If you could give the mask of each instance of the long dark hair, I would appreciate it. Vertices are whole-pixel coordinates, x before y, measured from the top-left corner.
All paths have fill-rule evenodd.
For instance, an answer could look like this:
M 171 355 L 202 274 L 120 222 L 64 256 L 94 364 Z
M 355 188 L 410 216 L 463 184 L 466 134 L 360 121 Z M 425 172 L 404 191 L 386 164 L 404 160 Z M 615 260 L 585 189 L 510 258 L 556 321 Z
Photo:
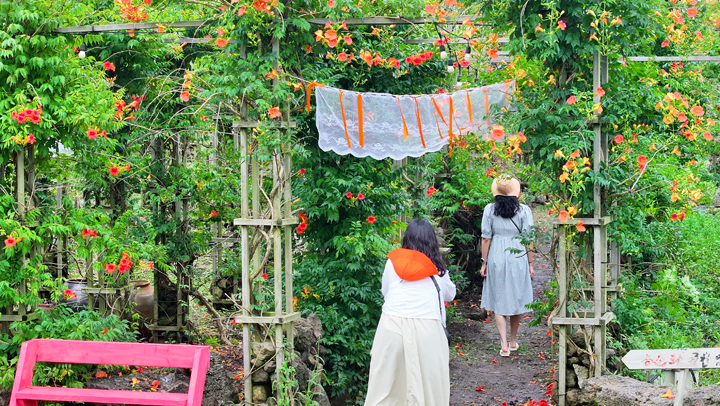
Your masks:
M 436 267 L 440 276 L 444 276 L 447 270 L 440 253 L 438 244 L 433 227 L 428 221 L 420 219 L 415 219 L 409 223 L 402 241 L 402 248 L 404 248 L 418 251 L 428 256 Z
M 510 218 L 514 217 L 516 213 L 520 210 L 520 205 L 518 197 L 514 196 L 495 195 L 494 215 L 506 218 Z

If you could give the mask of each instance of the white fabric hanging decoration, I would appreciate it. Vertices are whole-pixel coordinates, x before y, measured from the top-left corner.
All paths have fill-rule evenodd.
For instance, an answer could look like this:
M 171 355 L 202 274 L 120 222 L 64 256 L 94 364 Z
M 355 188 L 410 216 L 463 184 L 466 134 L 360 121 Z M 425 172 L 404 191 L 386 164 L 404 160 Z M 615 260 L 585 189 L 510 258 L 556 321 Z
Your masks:
M 470 133 L 486 132 L 495 123 L 493 117 L 501 107 L 509 108 L 510 97 L 515 87 L 514 80 L 476 88 L 445 94 L 423 95 L 398 95 L 354 92 L 328 87 L 316 87 L 317 114 L 316 123 L 319 134 L 319 147 L 325 151 L 333 151 L 341 155 L 351 154 L 357 157 L 372 157 L 376 159 L 392 158 L 398 160 L 408 157 L 418 157 L 426 153 L 440 150 L 444 145 L 451 144 L 460 136 Z

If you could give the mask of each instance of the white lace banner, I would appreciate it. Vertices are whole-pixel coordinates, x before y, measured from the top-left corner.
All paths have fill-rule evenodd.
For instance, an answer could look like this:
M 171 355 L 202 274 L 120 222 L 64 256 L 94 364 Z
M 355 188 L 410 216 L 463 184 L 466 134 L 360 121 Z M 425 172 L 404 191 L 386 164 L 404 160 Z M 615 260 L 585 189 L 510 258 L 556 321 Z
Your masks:
M 357 157 L 369 156 L 378 159 L 391 158 L 398 160 L 408 157 L 418 157 L 426 153 L 438 151 L 452 139 L 470 133 L 487 132 L 489 127 L 495 123 L 493 117 L 501 107 L 509 107 L 510 98 L 515 86 L 514 80 L 448 94 L 420 95 L 399 95 L 354 92 L 328 87 L 316 87 L 317 114 L 316 123 L 319 134 L 319 147 L 325 151 L 333 151 L 342 155 L 351 154 Z

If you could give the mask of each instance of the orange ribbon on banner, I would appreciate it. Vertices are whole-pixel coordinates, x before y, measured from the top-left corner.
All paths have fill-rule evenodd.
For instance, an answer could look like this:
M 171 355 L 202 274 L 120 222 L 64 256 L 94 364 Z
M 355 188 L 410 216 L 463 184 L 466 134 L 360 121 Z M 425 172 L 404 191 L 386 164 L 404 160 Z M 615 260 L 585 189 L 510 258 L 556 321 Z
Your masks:
M 416 105 L 416 115 L 418 123 L 419 133 L 420 135 L 423 148 L 426 148 L 424 137 L 422 130 L 422 126 L 419 109 L 419 104 L 416 97 L 413 97 L 414 100 Z
M 319 83 L 315 81 L 310 82 L 306 87 L 307 91 L 306 104 L 306 108 L 307 112 L 310 112 L 312 108 L 311 107 L 311 97 L 312 89 L 315 87 L 324 87 L 324 85 Z
M 441 139 L 444 139 L 442 135 L 442 133 L 439 125 L 439 121 L 435 112 L 434 114 L 436 121 L 437 126 L 439 135 Z
M 348 144 L 348 148 L 351 148 L 347 126 L 346 116 L 345 114 L 343 102 L 342 97 L 343 93 L 342 89 L 339 93 L 340 104 L 344 127 L 346 137 Z
M 453 138 L 453 129 L 452 125 L 454 120 L 454 111 L 453 100 L 451 96 L 449 99 L 449 120 L 450 122 L 449 127 L 449 131 L 448 133 L 450 144 L 452 144 Z
M 472 109 L 471 102 L 468 89 L 467 91 L 466 89 L 467 102 L 467 106 L 469 118 L 468 119 L 468 123 L 472 124 Z
M 357 97 L 358 109 L 358 125 L 359 137 L 359 141 L 361 148 L 364 148 L 364 142 L 363 119 L 362 96 L 363 95 L 359 93 Z
M 431 101 L 432 100 L 438 115 L 439 115 L 442 120 L 445 123 L 443 124 L 449 125 L 443 116 L 441 111 L 437 103 L 434 98 L 435 97 L 431 97 Z
M 485 94 L 485 106 L 484 104 L 486 116 L 488 126 L 490 126 L 491 122 L 489 114 L 490 110 L 489 109 L 489 93 L 487 88 L 485 87 L 482 88 Z
M 407 125 L 405 120 L 404 115 L 401 108 L 399 98 L 397 98 L 398 106 L 401 116 L 403 125 L 404 135 L 404 140 L 407 140 L 409 133 Z

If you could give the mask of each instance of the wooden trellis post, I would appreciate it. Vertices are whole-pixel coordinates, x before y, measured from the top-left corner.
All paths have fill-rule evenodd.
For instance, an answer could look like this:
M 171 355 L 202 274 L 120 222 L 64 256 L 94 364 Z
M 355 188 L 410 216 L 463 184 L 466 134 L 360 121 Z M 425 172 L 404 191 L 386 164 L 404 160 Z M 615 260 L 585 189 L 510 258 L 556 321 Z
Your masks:
M 599 376 L 605 368 L 606 348 L 606 327 L 613 317 L 613 313 L 607 311 L 608 294 L 612 300 L 617 298 L 617 287 L 621 266 L 620 250 L 614 242 L 610 244 L 608 259 L 607 224 L 612 220 L 602 212 L 604 208 L 604 198 L 602 189 L 597 183 L 594 187 L 593 199 L 596 209 L 592 219 L 575 219 L 584 221 L 586 225 L 594 226 L 593 290 L 594 298 L 594 308 L 590 318 L 569 318 L 567 312 L 568 283 L 567 262 L 567 254 L 564 244 L 566 236 L 565 228 L 561 226 L 559 235 L 561 240 L 558 263 L 560 275 L 558 282 L 560 309 L 557 317 L 553 317 L 553 324 L 560 326 L 559 339 L 559 380 L 558 385 L 559 405 L 564 406 L 566 393 L 565 380 L 567 372 L 566 363 L 567 328 L 574 325 L 595 325 L 595 375 Z M 720 56 L 696 55 L 692 56 L 637 56 L 627 57 L 627 61 L 648 62 L 690 62 L 720 62 Z M 601 121 L 597 120 L 594 124 L 595 133 L 594 146 L 594 170 L 599 172 L 602 168 L 601 163 L 607 161 L 608 137 L 601 132 Z M 608 62 L 607 56 L 600 57 L 599 52 L 595 52 L 593 60 L 593 85 L 594 89 L 609 81 Z M 595 96 L 595 102 L 600 101 L 599 97 Z
M 24 215 L 25 209 L 25 149 L 15 154 L 15 158 L 16 194 L 17 209 L 20 216 Z M 11 303 L 6 306 L 2 315 L 0 315 L 0 322 L 2 325 L 2 333 L 9 334 L 9 324 L 15 321 L 26 320 L 26 307 L 19 303 L 17 312 L 15 311 L 14 304 Z M 24 293 L 26 288 L 23 280 L 17 288 L 20 293 Z
M 245 377 L 244 386 L 244 404 L 252 404 L 252 367 L 250 350 L 252 341 L 250 325 L 265 324 L 271 325 L 274 332 L 277 369 L 282 368 L 287 336 L 287 346 L 292 349 L 293 334 L 292 322 L 300 317 L 300 312 L 294 312 L 292 296 L 293 289 L 292 276 L 292 228 L 299 221 L 291 216 L 291 204 L 292 200 L 291 179 L 292 165 L 290 145 L 284 145 L 271 162 L 274 193 L 268 203 L 271 207 L 271 219 L 260 219 L 260 201 L 261 191 L 260 174 L 261 166 L 255 155 L 249 155 L 249 129 L 259 126 L 257 122 L 239 122 L 234 124 L 239 128 L 239 144 L 241 159 L 241 217 L 234 220 L 234 225 L 239 226 L 241 231 L 241 266 L 242 310 L 240 315 L 235 317 L 235 322 L 243 325 L 243 352 Z M 252 294 L 250 258 L 253 254 L 252 270 L 256 272 L 261 265 L 259 249 L 252 253 L 250 243 L 251 228 L 270 227 L 272 231 L 272 254 L 274 285 L 273 290 L 273 312 L 259 315 L 251 313 L 251 298 Z M 280 44 L 277 38 L 272 39 L 272 48 L 275 58 L 274 69 L 279 70 L 279 58 Z M 295 124 L 289 121 L 289 114 L 286 110 L 280 127 L 291 128 Z M 276 77 L 272 82 L 275 87 L 279 84 Z M 250 211 L 250 195 L 252 195 L 252 215 Z
M 61 236 L 56 236 L 56 260 L 57 274 L 54 276 L 57 278 L 66 277 L 66 272 L 65 270 L 66 266 L 65 253 L 64 251 L 67 245 L 67 235 Z M 56 205 L 59 212 L 63 209 L 63 200 L 64 186 L 59 185 L 56 190 Z
M 153 272 L 154 300 L 152 323 L 146 326 L 152 332 L 153 342 L 158 342 L 160 332 L 173 332 L 178 334 L 187 328 L 189 294 L 182 287 L 188 285 L 191 289 L 192 282 L 191 278 L 183 272 L 179 263 L 175 268 L 176 278 L 174 284 L 168 275 L 166 279 L 168 286 L 162 284 L 163 279 L 160 275 L 161 270 L 157 269 Z M 152 141 L 150 147 L 154 165 L 162 166 L 163 170 L 166 153 L 164 134 L 160 133 Z M 173 140 L 172 150 L 170 152 L 171 166 L 179 166 L 185 163 L 182 152 L 183 148 L 187 148 L 188 140 L 179 133 L 177 140 Z M 187 219 L 188 203 L 187 199 L 181 199 L 175 202 L 173 215 L 175 220 L 182 224 Z M 164 217 L 166 213 L 165 207 L 158 203 L 155 214 L 159 217 Z M 156 244 L 167 244 L 167 236 L 159 233 L 156 237 Z M 168 294 L 167 291 L 172 291 L 173 286 L 175 291 L 174 297 Z M 174 314 L 168 312 L 168 309 L 174 309 Z
M 292 287 L 292 227 L 299 222 L 291 216 L 290 206 L 292 194 L 290 184 L 291 159 L 288 146 L 273 163 L 273 188 L 277 189 L 272 200 L 272 219 L 260 219 L 260 166 L 255 157 L 248 154 L 248 128 L 241 128 L 240 133 L 241 169 L 241 217 L 234 220 L 234 225 L 241 226 L 242 310 L 241 315 L 235 317 L 235 323 L 243 323 L 243 350 L 245 377 L 245 403 L 252 403 L 251 359 L 250 350 L 252 339 L 250 324 L 271 324 L 274 328 L 275 341 L 278 369 L 284 360 L 285 338 L 284 329 L 300 316 L 299 312 L 293 312 Z M 272 228 L 274 276 L 273 313 L 266 315 L 255 315 L 250 312 L 252 292 L 250 258 L 250 227 L 268 227 Z M 254 252 L 253 263 L 255 271 L 260 265 L 260 250 Z M 292 347 L 292 328 L 287 328 L 288 346 Z M 250 216 L 249 204 L 250 186 L 252 186 L 252 200 L 253 210 Z M 252 165 L 252 180 L 249 173 Z
M 236 274 L 230 277 L 224 277 L 219 276 L 219 269 L 223 259 L 224 243 L 235 243 L 241 241 L 233 234 L 225 234 L 226 230 L 221 223 L 213 223 L 211 226 L 212 241 L 213 245 L 211 256 L 211 266 L 214 277 L 211 289 L 220 289 L 222 293 L 218 292 L 214 293 L 210 290 L 213 297 L 212 302 L 216 308 L 221 308 L 227 306 L 232 305 L 239 291 L 239 281 Z M 220 138 L 217 130 L 213 133 L 212 146 L 212 151 L 210 159 L 210 165 L 218 165 L 218 151 L 220 147 Z M 233 148 L 237 152 L 240 147 L 239 144 L 240 132 L 237 121 L 232 126 Z M 227 281 L 230 278 L 230 299 L 226 298 Z M 222 117 L 216 116 L 217 123 L 216 127 L 221 124 Z M 244 55 L 244 51 L 241 51 L 241 55 Z
M 33 208 L 33 201 L 32 197 L 35 187 L 35 176 L 34 149 L 32 145 L 28 145 L 14 155 L 15 177 L 16 182 L 15 189 L 15 196 L 17 204 L 17 212 L 19 217 L 23 218 L 29 209 Z M 9 324 L 16 321 L 25 321 L 39 317 L 33 313 L 35 306 L 32 306 L 29 313 L 27 306 L 21 303 L 17 303 L 17 310 L 14 303 L 7 305 L 0 315 L 0 323 L 2 326 L 2 333 L 9 334 Z M 15 287 L 19 294 L 23 295 L 27 293 L 27 282 L 23 280 Z M 38 252 L 38 248 L 33 245 L 30 255 L 33 256 Z M 28 261 L 28 257 L 24 255 L 23 262 L 26 265 Z M 30 199 L 26 194 L 29 190 Z
M 26 176 L 25 171 L 25 150 L 23 147 L 22 151 L 17 154 L 17 165 L 16 169 L 17 183 L 17 190 L 18 214 L 21 219 L 26 212 L 25 185 Z M 17 316 L 20 320 L 24 320 L 26 316 L 26 306 L 19 304 L 18 307 Z M 22 280 L 18 288 L 20 294 L 25 294 L 27 289 L 25 280 Z M 14 313 L 13 305 L 11 304 L 8 309 L 10 314 Z M 26 264 L 26 258 L 22 260 Z
M 593 308 L 576 313 L 580 318 L 568 312 L 570 284 L 568 268 L 567 233 L 565 225 L 559 225 L 560 248 L 558 254 L 559 277 L 558 286 L 560 308 L 557 317 L 553 317 L 552 324 L 559 326 L 559 375 L 558 384 L 559 406 L 565 406 L 566 402 L 567 353 L 568 333 L 576 326 L 591 326 L 594 331 L 593 343 L 594 376 L 600 376 L 605 368 L 606 358 L 606 337 L 607 325 L 613 318 L 613 312 L 608 312 L 607 291 L 616 284 L 619 271 L 619 256 L 615 245 L 611 257 L 616 258 L 618 262 L 612 262 L 618 265 L 613 267 L 613 286 L 608 286 L 608 253 L 607 226 L 613 220 L 604 211 L 604 189 L 596 182 L 593 191 L 594 212 L 592 218 L 576 218 L 575 221 L 582 221 L 593 234 L 592 258 L 593 280 Z M 601 171 L 603 164 L 607 162 L 608 146 L 607 135 L 602 133 L 602 121 L 599 116 L 593 123 L 595 135 L 593 145 L 593 169 L 597 172 Z M 608 59 L 596 51 L 593 58 L 593 90 L 608 82 Z M 594 102 L 600 102 L 600 96 L 596 94 Z

